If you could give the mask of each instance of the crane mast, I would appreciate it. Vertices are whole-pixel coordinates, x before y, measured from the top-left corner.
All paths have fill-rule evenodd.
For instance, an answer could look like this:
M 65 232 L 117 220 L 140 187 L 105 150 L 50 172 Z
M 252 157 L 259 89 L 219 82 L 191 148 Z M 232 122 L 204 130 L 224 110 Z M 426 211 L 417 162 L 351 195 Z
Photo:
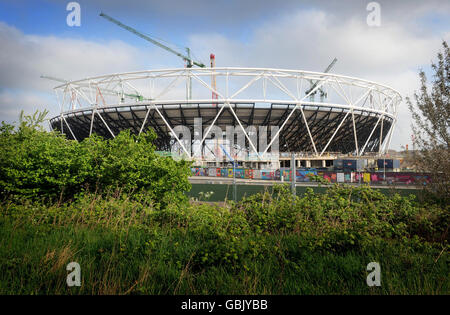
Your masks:
M 311 80 L 309 80 L 309 81 L 311 85 L 309 89 L 304 93 L 309 95 L 310 91 L 314 90 L 317 85 L 318 85 L 319 81 L 314 82 Z M 327 67 L 324 71 L 324 73 L 328 73 L 337 61 L 337 58 L 334 58 L 333 60 Z M 321 101 L 322 103 L 325 97 L 327 97 L 327 93 L 321 88 L 319 88 Z M 316 91 L 310 95 L 310 101 L 314 102 L 314 98 L 317 91 Z

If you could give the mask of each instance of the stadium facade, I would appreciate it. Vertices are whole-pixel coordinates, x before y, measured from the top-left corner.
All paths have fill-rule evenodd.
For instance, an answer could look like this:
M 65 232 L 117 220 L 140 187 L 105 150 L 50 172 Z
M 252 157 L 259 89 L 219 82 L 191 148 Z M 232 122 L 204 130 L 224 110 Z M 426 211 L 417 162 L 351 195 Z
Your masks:
M 344 156 L 351 156 L 357 159 L 369 156 L 382 156 L 389 148 L 397 119 L 398 107 L 401 101 L 401 95 L 390 87 L 366 80 L 334 74 L 282 69 L 254 68 L 184 68 L 143 71 L 105 75 L 65 83 L 55 88 L 61 111 L 59 115 L 50 120 L 51 128 L 65 133 L 70 139 L 81 140 L 94 133 L 111 139 L 126 128 L 137 135 L 152 128 L 158 137 L 155 143 L 159 151 L 169 151 L 185 158 L 194 160 L 198 166 L 225 166 L 231 159 L 238 159 L 242 165 L 256 168 L 278 163 L 278 167 L 294 153 L 301 159 L 318 160 L 324 166 L 330 160 Z

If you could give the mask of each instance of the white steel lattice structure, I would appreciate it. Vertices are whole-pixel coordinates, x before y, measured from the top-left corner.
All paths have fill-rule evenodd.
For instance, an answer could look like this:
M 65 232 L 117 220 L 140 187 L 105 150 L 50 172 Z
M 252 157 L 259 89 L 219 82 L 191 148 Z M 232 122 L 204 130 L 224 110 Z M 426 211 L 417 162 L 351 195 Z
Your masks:
M 231 124 L 244 132 L 248 149 L 258 155 L 263 154 L 274 141 L 279 141 L 280 151 L 307 152 L 320 156 L 327 152 L 349 153 L 360 156 L 367 152 L 384 153 L 389 147 L 397 118 L 398 107 L 402 99 L 399 93 L 390 87 L 362 79 L 334 74 L 292 70 L 261 68 L 183 68 L 143 71 L 106 75 L 68 82 L 55 88 L 61 111 L 59 115 L 50 120 L 51 127 L 65 133 L 70 139 L 81 140 L 94 132 L 105 137 L 115 137 L 121 130 L 128 129 L 137 134 L 153 127 L 158 136 L 156 144 L 160 150 L 170 150 L 172 143 L 178 143 L 188 156 L 192 158 L 192 153 L 174 130 L 177 125 L 187 126 L 193 135 L 194 119 L 201 117 L 204 126 L 201 146 L 210 137 L 214 126 L 224 129 Z M 278 130 L 268 136 L 269 146 L 262 148 L 248 135 L 248 126 L 278 126 Z M 310 98 L 319 90 L 326 91 L 327 98 L 318 102 Z M 186 89 L 192 90 L 191 99 L 186 98 Z M 310 90 L 310 82 L 318 82 L 314 88 Z M 211 86 L 215 81 L 216 89 Z M 211 94 L 216 95 L 212 101 Z

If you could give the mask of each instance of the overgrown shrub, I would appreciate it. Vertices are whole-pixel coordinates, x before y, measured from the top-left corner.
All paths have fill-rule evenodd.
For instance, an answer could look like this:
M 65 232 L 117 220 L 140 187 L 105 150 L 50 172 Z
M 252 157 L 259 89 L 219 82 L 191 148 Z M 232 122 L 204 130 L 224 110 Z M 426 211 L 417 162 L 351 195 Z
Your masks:
M 0 193 L 4 199 L 0 203 L 0 293 L 53 294 L 58 293 L 107 294 L 130 293 L 169 294 L 235 294 L 414 293 L 448 293 L 449 254 L 448 235 L 450 207 L 446 205 L 419 203 L 414 196 L 385 195 L 367 186 L 356 187 L 341 185 L 329 186 L 324 193 L 315 193 L 311 188 L 302 196 L 293 196 L 288 185 L 275 185 L 272 193 L 265 192 L 252 195 L 239 202 L 221 205 L 186 201 L 183 192 L 189 189 L 188 176 L 190 172 L 186 162 L 178 162 L 156 155 L 152 143 L 155 136 L 152 132 L 136 137 L 125 131 L 110 141 L 94 136 L 81 142 L 71 141 L 58 133 L 41 131 L 29 118 L 16 129 L 4 123 L 0 130 Z M 365 281 L 366 266 L 369 261 L 380 261 L 383 267 L 383 287 L 368 288 Z M 83 267 L 83 287 L 67 288 L 65 267 L 69 261 L 78 261 Z
M 155 139 L 155 133 L 151 130 L 138 136 L 133 135 L 128 131 L 123 131 L 113 139 L 107 140 L 95 135 L 78 142 L 66 139 L 64 135 L 57 132 L 47 132 L 43 130 L 31 119 L 21 121 L 17 128 L 3 123 L 0 129 L 0 195 L 4 197 L 21 196 L 35 198 L 56 198 L 60 197 L 69 198 L 84 190 L 108 191 L 112 189 L 118 189 L 135 194 L 145 191 L 158 205 L 165 206 L 169 202 L 179 201 L 185 198 L 183 192 L 190 189 L 190 185 L 188 181 L 189 171 L 189 163 L 185 161 L 175 161 L 169 157 L 158 156 L 152 143 Z
M 244 212 L 251 228 L 257 233 L 296 233 L 304 236 L 310 246 L 340 250 L 347 247 L 355 247 L 374 238 L 395 239 L 411 238 L 415 236 L 431 242 L 447 242 L 448 237 L 449 215 L 449 207 L 444 208 L 431 204 L 421 204 L 416 201 L 414 195 L 403 197 L 396 194 L 391 198 L 367 186 L 358 187 L 335 185 L 327 189 L 326 193 L 315 193 L 310 188 L 303 197 L 293 197 L 287 185 L 275 189 L 276 194 L 262 193 L 245 198 L 235 206 Z

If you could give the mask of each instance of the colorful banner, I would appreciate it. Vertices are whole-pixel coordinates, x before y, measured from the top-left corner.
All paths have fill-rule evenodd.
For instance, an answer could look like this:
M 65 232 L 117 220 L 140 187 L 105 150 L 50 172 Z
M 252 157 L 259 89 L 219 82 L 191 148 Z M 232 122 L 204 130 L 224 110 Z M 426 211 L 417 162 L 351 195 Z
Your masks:
M 296 170 L 296 182 L 310 182 L 312 176 L 319 176 L 332 183 L 350 183 L 365 182 L 363 183 L 393 184 L 397 183 L 402 184 L 411 185 L 419 183 L 425 185 L 431 181 L 430 174 L 421 174 L 409 172 L 346 172 L 318 171 L 313 169 L 309 170 Z M 274 180 L 280 180 L 282 175 L 285 182 L 291 182 L 292 169 L 286 168 L 279 170 L 257 170 L 253 169 L 235 168 L 236 178 Z M 233 168 L 212 168 L 192 167 L 191 172 L 192 176 L 226 177 L 233 178 Z
M 311 181 L 311 176 L 315 176 L 318 175 L 316 171 L 314 170 L 297 170 L 296 173 L 296 181 L 299 182 L 307 182 Z
M 370 183 L 371 176 L 370 175 L 372 174 L 368 173 L 363 173 L 363 181 L 366 183 Z

